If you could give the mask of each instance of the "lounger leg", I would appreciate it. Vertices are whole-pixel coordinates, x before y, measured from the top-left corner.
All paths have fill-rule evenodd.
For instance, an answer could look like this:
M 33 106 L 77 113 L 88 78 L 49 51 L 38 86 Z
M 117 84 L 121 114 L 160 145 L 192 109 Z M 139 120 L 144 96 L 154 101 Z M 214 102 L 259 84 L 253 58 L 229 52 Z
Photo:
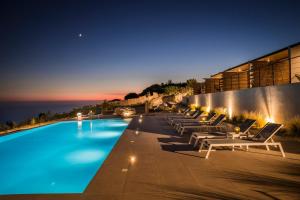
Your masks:
M 182 125 L 178 125 L 177 128 L 177 132 L 180 132 L 181 126 Z
M 208 159 L 210 152 L 212 149 L 212 145 L 210 145 L 206 155 L 205 158 L 206 159 Z
M 272 143 L 274 143 L 276 142 L 272 139 L 274 138 L 272 138 L 270 139 Z M 275 145 L 273 146 L 276 148 L 279 146 Z
M 247 144 L 246 146 L 246 151 L 250 150 L 249 149 L 249 146 Z
M 193 147 L 195 148 L 197 145 L 199 141 L 199 138 L 197 138 L 196 137 L 195 142 Z
M 189 144 L 191 144 L 194 137 L 193 136 L 192 134 L 189 141 Z
M 266 145 L 267 152 L 268 151 L 270 150 L 268 145 Z
M 234 144 L 232 147 L 232 151 L 236 150 L 234 148 Z
M 282 157 L 285 157 L 285 154 L 281 144 L 278 145 L 282 155 Z
M 200 145 L 199 152 L 200 154 L 202 150 L 202 149 L 204 145 L 204 144 L 203 140 Z
M 183 126 L 181 129 L 180 135 L 182 136 L 184 132 L 185 128 Z
M 180 128 L 176 131 L 179 133 L 181 132 L 182 127 L 178 127 Z

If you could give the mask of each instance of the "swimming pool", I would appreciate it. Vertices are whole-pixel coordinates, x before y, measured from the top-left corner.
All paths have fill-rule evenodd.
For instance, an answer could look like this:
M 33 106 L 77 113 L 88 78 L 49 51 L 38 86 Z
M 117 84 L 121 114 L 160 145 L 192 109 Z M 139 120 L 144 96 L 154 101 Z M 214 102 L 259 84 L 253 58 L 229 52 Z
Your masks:
M 82 193 L 94 176 L 128 125 L 128 121 L 120 119 L 100 119 L 102 120 L 71 121 L 61 122 L 0 137 L 0 194 L 27 194 L 72 193 Z

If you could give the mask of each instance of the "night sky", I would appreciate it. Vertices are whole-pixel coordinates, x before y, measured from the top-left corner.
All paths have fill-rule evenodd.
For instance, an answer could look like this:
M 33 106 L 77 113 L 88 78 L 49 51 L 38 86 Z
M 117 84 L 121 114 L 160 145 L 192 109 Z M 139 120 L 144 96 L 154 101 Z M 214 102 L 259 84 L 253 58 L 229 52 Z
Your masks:
M 228 1 L 177 1 L 173 0 L 149 1 L 115 1 L 111 0 L 103 1 L 64 1 L 60 0 L 44 1 L 14 1 L 0 2 L 0 100 L 64 100 L 103 99 L 122 98 L 127 92 L 140 92 L 145 87 L 155 83 L 167 82 L 170 78 L 174 82 L 195 78 L 199 81 L 203 78 L 232 66 L 300 41 L 300 1 L 290 1 L 286 0 L 278 1 L 258 1 L 252 0 Z

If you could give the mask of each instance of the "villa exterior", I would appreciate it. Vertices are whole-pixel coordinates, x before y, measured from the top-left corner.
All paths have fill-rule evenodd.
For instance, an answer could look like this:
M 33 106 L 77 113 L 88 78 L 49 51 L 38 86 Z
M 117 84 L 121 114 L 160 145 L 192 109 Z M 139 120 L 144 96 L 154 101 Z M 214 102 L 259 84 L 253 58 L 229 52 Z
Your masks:
M 300 82 L 300 43 L 297 43 L 271 53 L 252 60 L 246 62 L 228 69 L 222 72 L 215 74 L 210 77 L 205 79 L 204 88 L 199 92 L 204 93 L 212 93 L 226 91 L 245 89 L 249 88 L 279 85 L 294 83 Z
M 203 106 L 208 108 L 209 110 L 217 108 L 225 108 L 230 116 L 237 116 L 249 112 L 254 112 L 266 119 L 266 121 L 284 122 L 294 117 L 299 116 L 300 110 L 299 104 L 300 92 L 300 43 L 297 43 L 253 60 L 251 60 L 213 75 L 205 79 L 205 82 L 200 83 L 201 90 L 195 92 L 194 96 L 186 97 L 183 102 L 186 104 L 193 104 L 197 106 Z

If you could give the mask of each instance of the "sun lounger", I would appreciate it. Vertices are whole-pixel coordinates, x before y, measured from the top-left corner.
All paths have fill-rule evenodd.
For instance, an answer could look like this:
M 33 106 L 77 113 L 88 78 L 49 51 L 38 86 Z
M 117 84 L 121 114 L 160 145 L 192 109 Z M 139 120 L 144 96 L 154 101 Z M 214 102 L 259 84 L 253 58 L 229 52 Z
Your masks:
M 199 151 L 200 153 L 205 145 L 208 149 L 208 150 L 205 157 L 207 160 L 210 154 L 210 152 L 214 149 L 212 148 L 221 147 L 231 147 L 233 151 L 235 146 L 243 147 L 246 147 L 246 150 L 248 150 L 249 146 L 265 146 L 267 150 L 269 150 L 269 146 L 279 147 L 279 149 L 283 157 L 285 157 L 285 154 L 283 150 L 282 146 L 280 142 L 276 142 L 271 138 L 284 126 L 281 124 L 271 123 L 267 123 L 254 137 L 246 139 L 206 139 L 202 140 Z
M 197 110 L 193 112 L 189 115 L 181 116 L 182 117 L 177 117 L 169 118 L 168 123 L 171 125 L 173 125 L 174 122 L 178 120 L 193 119 L 199 116 L 199 113 L 202 111 Z
M 214 118 L 216 115 L 216 113 L 212 112 L 210 113 L 206 116 L 202 116 L 203 112 L 204 111 L 201 111 L 201 115 L 195 120 L 176 120 L 175 124 L 174 125 L 175 128 L 178 132 L 181 126 L 181 124 L 186 123 L 190 123 L 192 124 L 201 122 L 203 124 L 207 123 L 207 124 L 211 123 Z M 202 120 L 202 118 L 205 118 L 205 120 Z
M 167 114 L 166 119 L 167 117 L 167 121 L 169 118 L 179 117 L 182 117 L 186 115 L 188 115 L 188 113 L 192 110 L 190 108 L 186 108 L 183 112 L 173 113 L 175 112 Z
M 195 140 L 194 147 L 196 147 L 199 141 L 199 140 L 208 139 L 216 139 L 216 138 L 220 139 L 229 137 L 229 132 L 234 133 L 234 130 L 228 130 L 227 126 L 226 128 L 225 126 L 225 131 L 222 126 L 219 130 L 218 126 L 215 130 L 210 130 L 209 132 L 205 131 L 193 132 L 188 143 L 191 144 L 193 139 Z M 247 137 L 248 137 L 250 128 L 255 124 L 256 120 L 251 119 L 247 119 L 239 126 L 240 132 L 239 130 L 238 136 L 236 134 L 235 137 Z
M 170 124 L 175 127 L 176 127 L 178 123 L 183 122 L 196 122 L 200 121 L 200 120 L 202 116 L 201 116 L 203 113 L 203 111 L 198 111 L 196 115 L 195 114 L 193 118 L 187 118 L 177 119 L 173 119 L 172 123 Z
M 178 129 L 177 129 L 181 136 L 187 130 L 194 129 L 198 130 L 200 128 L 204 128 L 209 129 L 207 128 L 213 127 L 220 126 L 220 125 L 226 118 L 227 117 L 223 114 L 220 115 L 213 119 L 214 120 L 208 123 L 207 122 L 203 123 L 201 122 L 187 123 L 182 123 L 180 124 Z

